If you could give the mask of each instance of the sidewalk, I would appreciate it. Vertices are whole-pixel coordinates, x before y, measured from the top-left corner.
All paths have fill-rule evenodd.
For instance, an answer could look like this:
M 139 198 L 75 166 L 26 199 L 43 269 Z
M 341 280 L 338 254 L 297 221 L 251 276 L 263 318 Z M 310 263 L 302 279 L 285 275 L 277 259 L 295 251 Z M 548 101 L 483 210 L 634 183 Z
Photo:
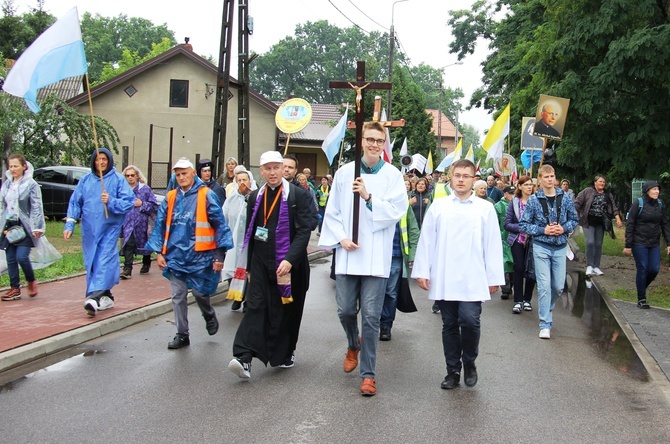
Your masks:
M 132 279 L 122 281 L 112 289 L 116 305 L 111 309 L 99 312 L 95 317 L 89 317 L 83 307 L 86 284 L 85 275 L 39 284 L 39 294 L 34 298 L 29 298 L 26 288 L 22 288 L 21 300 L 0 303 L 0 372 L 48 355 L 163 314 L 172 310 L 169 282 L 154 263 L 148 275 L 139 275 L 139 266 L 135 266 Z M 317 237 L 313 235 L 308 248 L 309 261 L 326 256 L 325 252 L 316 246 Z M 212 299 L 221 301 L 227 291 L 227 283 L 221 283 Z

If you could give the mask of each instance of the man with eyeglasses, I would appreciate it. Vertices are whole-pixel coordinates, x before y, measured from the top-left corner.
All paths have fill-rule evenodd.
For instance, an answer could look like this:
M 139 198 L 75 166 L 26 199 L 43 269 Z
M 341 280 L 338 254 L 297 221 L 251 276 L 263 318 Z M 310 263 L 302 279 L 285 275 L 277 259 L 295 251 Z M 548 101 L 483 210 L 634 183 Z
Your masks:
M 553 102 L 547 102 L 542 106 L 541 119 L 535 123 L 534 134 L 542 137 L 557 138 L 561 137 L 560 133 L 552 126 L 556 124 L 560 111 L 557 103 Z
M 505 282 L 502 251 L 497 215 L 493 206 L 488 201 L 476 197 L 472 190 L 475 178 L 475 166 L 469 159 L 455 161 L 451 169 L 451 179 L 452 194 L 434 202 L 426 213 L 415 257 L 412 278 L 417 279 L 419 286 L 428 292 L 429 299 L 437 302 L 443 322 L 442 338 L 447 374 L 441 384 L 441 389 L 452 389 L 459 386 L 461 367 L 464 371 L 464 382 L 469 387 L 475 386 L 478 379 L 475 363 L 477 357 L 480 337 L 480 318 L 483 302 L 491 299 L 490 295 L 496 292 Z
M 380 327 L 380 318 L 385 296 L 386 286 L 391 270 L 393 243 L 397 223 L 406 213 L 409 205 L 403 177 L 399 170 L 381 158 L 384 147 L 385 133 L 383 126 L 378 122 L 368 122 L 363 126 L 362 143 L 363 153 L 360 176 L 355 179 L 354 162 L 350 162 L 339 169 L 334 178 L 323 222 L 319 246 L 335 249 L 336 298 L 339 318 L 347 336 L 348 346 L 343 366 L 346 373 L 352 372 L 358 365 L 360 351 L 360 374 L 362 381 L 360 392 L 364 397 L 376 394 L 375 378 L 376 356 Z M 352 242 L 353 208 L 354 203 L 361 205 L 359 223 L 358 243 Z M 360 308 L 362 329 L 360 338 L 357 317 L 359 302 Z

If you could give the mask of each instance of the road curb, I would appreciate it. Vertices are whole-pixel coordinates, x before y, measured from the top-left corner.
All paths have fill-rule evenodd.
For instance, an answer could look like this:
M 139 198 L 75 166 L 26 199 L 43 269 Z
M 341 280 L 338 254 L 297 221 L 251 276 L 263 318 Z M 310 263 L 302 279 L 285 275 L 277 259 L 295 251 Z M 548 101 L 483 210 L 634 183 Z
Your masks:
M 0 353 L 0 372 L 12 369 L 58 352 L 131 326 L 162 315 L 172 311 L 172 304 L 169 298 L 162 301 L 126 312 L 112 317 L 106 318 L 94 323 L 52 336 L 41 340 Z M 224 301 L 228 288 L 228 284 L 224 282 L 217 287 L 217 291 L 211 297 L 212 304 Z M 320 250 L 307 255 L 310 262 L 330 255 L 330 252 Z M 188 304 L 195 303 L 195 298 L 189 293 Z
M 592 277 L 591 279 L 620 328 L 627 338 L 646 370 L 652 383 L 656 385 L 670 403 L 670 381 L 661 368 L 656 360 L 644 345 L 629 323 L 626 317 L 616 305 L 607 292 L 600 285 L 597 277 Z

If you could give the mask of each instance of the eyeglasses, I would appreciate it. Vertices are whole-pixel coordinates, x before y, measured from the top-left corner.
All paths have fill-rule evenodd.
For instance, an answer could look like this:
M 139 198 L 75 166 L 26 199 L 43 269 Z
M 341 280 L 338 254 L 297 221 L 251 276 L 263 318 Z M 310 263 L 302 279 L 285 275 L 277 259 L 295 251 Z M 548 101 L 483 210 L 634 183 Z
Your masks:
M 475 177 L 471 175 L 454 174 L 453 177 L 453 178 L 457 180 L 462 180 L 460 179 L 467 180 L 472 179 Z
M 125 177 L 134 177 L 137 175 L 135 174 L 126 174 Z
M 384 144 L 385 143 L 385 139 L 375 139 L 370 137 L 363 139 L 370 145 L 375 145 L 375 144 L 379 146 Z

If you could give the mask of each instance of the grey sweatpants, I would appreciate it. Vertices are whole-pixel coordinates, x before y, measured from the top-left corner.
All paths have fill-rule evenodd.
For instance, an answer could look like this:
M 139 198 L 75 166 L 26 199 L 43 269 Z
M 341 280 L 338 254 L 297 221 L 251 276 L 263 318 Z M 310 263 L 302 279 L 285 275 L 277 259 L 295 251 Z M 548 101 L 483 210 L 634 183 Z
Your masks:
M 187 303 L 188 288 L 186 282 L 179 280 L 173 274 L 170 279 L 171 285 L 171 296 L 176 325 L 178 334 L 185 336 L 189 336 L 188 313 L 188 301 Z M 210 296 L 201 294 L 195 290 L 191 290 L 193 294 L 205 320 L 208 320 L 215 316 L 215 312 L 210 302 Z

